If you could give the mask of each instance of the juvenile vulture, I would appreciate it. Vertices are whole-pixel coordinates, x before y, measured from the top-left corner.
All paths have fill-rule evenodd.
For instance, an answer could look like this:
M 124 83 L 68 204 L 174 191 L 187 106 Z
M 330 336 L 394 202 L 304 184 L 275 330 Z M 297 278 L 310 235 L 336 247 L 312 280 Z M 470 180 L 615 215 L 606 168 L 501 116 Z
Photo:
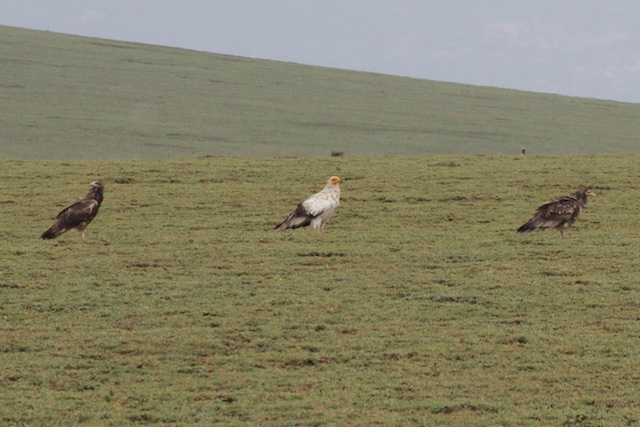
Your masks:
M 314 194 L 298 205 L 296 209 L 282 222 L 275 227 L 275 231 L 282 231 L 311 225 L 313 229 L 319 232 L 323 232 L 325 224 L 333 214 L 340 202 L 340 191 L 339 184 L 342 180 L 336 176 L 331 176 L 325 187 L 318 193 Z
M 91 188 L 84 197 L 60 212 L 57 216 L 54 224 L 46 231 L 41 236 L 42 239 L 53 239 L 72 229 L 76 229 L 81 233 L 83 238 L 85 237 L 85 229 L 95 217 L 103 200 L 104 186 L 103 182 L 98 180 L 90 183 Z
M 516 233 L 524 233 L 540 229 L 552 228 L 560 231 L 562 238 L 566 238 L 565 231 L 569 229 L 579 216 L 583 207 L 587 205 L 587 196 L 596 196 L 588 187 L 583 187 L 573 195 L 560 197 L 547 202 L 538 207 L 533 217 L 518 229 Z

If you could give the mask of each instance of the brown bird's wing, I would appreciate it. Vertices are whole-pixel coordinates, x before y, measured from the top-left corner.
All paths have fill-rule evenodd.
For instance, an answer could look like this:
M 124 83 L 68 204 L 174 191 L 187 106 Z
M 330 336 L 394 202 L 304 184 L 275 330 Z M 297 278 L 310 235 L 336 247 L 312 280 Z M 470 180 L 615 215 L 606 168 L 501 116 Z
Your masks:
M 578 213 L 579 214 L 581 207 L 579 202 L 575 198 L 569 197 L 561 197 L 561 198 L 553 200 L 544 204 L 537 209 L 536 216 L 549 220 L 553 219 L 559 221 L 560 223 L 568 221 Z
M 84 231 L 86 227 L 93 219 L 97 215 L 100 205 L 98 201 L 94 199 L 84 198 L 62 210 L 57 216 L 54 225 L 42 234 L 41 239 L 48 239 L 57 237 L 67 231 L 76 228 L 80 231 Z
M 581 205 L 575 198 L 568 196 L 564 196 L 545 203 L 538 207 L 533 217 L 516 231 L 519 233 L 524 233 L 539 229 L 556 228 L 561 226 L 566 223 L 572 224 L 580 213 Z
M 71 224 L 77 224 L 91 220 L 95 217 L 101 204 L 96 199 L 82 199 L 66 208 L 58 214 L 57 218 L 64 217 L 67 222 Z

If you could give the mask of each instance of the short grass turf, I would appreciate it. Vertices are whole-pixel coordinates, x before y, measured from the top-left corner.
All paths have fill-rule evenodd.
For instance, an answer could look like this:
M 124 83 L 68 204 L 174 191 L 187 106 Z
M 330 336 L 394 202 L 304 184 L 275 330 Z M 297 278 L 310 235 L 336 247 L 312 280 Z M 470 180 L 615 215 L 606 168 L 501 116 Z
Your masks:
M 268 426 L 385 425 L 545 426 L 552 425 L 639 425 L 640 344 L 638 173 L 640 157 L 554 157 L 427 156 L 363 158 L 196 158 L 180 160 L 69 162 L 3 161 L 0 176 L 0 424 L 7 425 L 260 425 Z M 565 241 L 554 230 L 519 236 L 514 232 L 544 200 L 574 191 L 587 183 L 596 193 Z M 322 187 L 330 174 L 342 176 L 342 204 L 322 235 L 306 229 L 277 233 L 271 229 L 304 198 Z M 106 181 L 105 203 L 83 239 L 74 230 L 51 242 L 38 239 L 60 210 L 85 193 L 94 178 Z

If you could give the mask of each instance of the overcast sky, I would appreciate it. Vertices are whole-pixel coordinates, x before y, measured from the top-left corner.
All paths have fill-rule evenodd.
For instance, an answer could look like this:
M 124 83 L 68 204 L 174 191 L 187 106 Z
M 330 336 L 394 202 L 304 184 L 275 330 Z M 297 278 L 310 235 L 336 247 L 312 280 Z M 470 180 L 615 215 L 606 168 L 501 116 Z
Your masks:
M 12 26 L 111 39 L 185 48 L 202 51 L 331 67 L 375 72 L 427 79 L 640 103 L 640 1 L 634 0 L 0 0 L 0 24 Z

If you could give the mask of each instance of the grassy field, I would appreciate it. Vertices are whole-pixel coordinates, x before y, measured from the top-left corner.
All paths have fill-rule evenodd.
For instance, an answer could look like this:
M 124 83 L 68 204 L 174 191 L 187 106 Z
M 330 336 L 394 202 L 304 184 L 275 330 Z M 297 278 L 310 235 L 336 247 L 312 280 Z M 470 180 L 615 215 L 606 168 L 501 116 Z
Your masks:
M 640 105 L 532 93 L 316 67 L 34 31 L 0 26 L 0 98 L 3 102 L 0 117 L 0 160 L 40 160 L 171 158 L 205 156 L 328 156 L 334 150 L 351 156 L 449 154 L 515 155 L 525 145 L 531 154 L 558 155 L 613 154 L 640 153 Z
M 346 156 L 315 159 L 220 158 L 208 157 L 174 160 L 66 162 L 3 161 L 0 178 L 0 366 L 0 424 L 5 425 L 213 425 L 316 426 L 334 425 L 543 426 L 556 425 L 619 426 L 640 424 L 639 260 L 640 218 L 637 212 L 639 156 L 536 157 L 448 156 L 353 158 Z M 343 177 L 343 202 L 322 236 L 306 229 L 276 234 L 272 229 L 301 199 L 321 188 L 332 173 Z M 514 232 L 548 198 L 572 192 L 587 183 L 597 192 L 565 241 L 553 230 L 519 237 Z M 84 240 L 73 231 L 52 242 L 38 240 L 59 210 L 85 193 L 92 179 L 106 181 L 105 203 Z

